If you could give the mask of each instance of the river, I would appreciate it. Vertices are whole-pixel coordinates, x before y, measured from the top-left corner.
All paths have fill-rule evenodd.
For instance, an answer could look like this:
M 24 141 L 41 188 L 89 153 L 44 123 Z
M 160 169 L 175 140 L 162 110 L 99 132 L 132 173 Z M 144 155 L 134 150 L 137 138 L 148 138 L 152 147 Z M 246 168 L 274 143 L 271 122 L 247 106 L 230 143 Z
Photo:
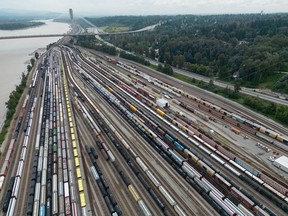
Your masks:
M 20 83 L 21 77 L 22 72 L 27 72 L 27 65 L 30 61 L 33 56 L 33 52 L 39 48 L 45 48 L 49 44 L 55 42 L 61 38 L 30 38 L 20 39 L 0 40 L 0 103 L 0 130 L 4 122 L 7 109 L 6 110 L 5 102 L 8 101 L 10 92 L 14 90 L 16 85 Z M 54 22 L 51 20 L 39 20 L 46 23 L 41 26 L 20 30 L 11 30 L 13 31 L 0 30 L 0 36 L 9 36 L 26 35 L 49 34 L 56 34 L 65 33 L 69 31 L 70 27 L 68 23 L 62 23 Z

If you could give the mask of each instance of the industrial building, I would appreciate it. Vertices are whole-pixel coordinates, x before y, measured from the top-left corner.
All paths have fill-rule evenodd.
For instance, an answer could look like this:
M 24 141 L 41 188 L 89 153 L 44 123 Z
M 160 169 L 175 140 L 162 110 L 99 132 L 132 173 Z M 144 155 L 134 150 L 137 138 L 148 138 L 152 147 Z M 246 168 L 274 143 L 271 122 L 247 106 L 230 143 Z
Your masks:
M 280 169 L 288 173 L 288 157 L 284 156 L 280 156 L 282 157 L 277 158 L 274 162 L 273 164 Z

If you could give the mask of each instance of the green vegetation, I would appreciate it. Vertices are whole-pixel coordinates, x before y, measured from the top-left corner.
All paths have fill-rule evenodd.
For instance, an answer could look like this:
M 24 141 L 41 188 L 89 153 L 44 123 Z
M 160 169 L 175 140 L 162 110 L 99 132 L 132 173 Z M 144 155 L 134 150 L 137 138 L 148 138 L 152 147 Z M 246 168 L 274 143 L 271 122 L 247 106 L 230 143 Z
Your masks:
M 118 47 L 136 54 L 134 55 L 121 51 L 119 56 L 134 61 L 155 69 L 155 66 L 151 66 L 145 59 L 145 57 L 156 58 L 165 65 L 158 64 L 157 70 L 197 86 L 233 100 L 283 124 L 288 125 L 288 109 L 287 107 L 239 93 L 241 85 L 252 87 L 257 87 L 261 86 L 270 88 L 284 93 L 288 93 L 288 74 L 282 73 L 288 70 L 288 14 L 273 14 L 261 15 L 252 14 L 248 15 L 229 15 L 207 16 L 197 16 L 187 15 L 166 17 L 166 21 L 154 31 L 137 34 L 117 35 L 103 36 L 104 39 Z M 173 72 L 171 65 L 180 68 L 200 74 L 212 77 L 210 83 L 195 80 Z M 235 91 L 225 88 L 218 87 L 213 84 L 213 79 L 221 79 L 235 84 Z M 79 45 L 91 48 L 97 42 L 94 41 L 80 40 Z M 110 22 L 113 22 L 114 17 L 109 17 Z M 129 24 L 133 23 L 133 19 L 131 19 Z M 115 16 L 115 21 L 119 18 Z
M 16 108 L 23 92 L 25 90 L 28 77 L 30 70 L 31 72 L 32 67 L 33 66 L 29 65 L 27 67 L 28 73 L 25 75 L 26 74 L 22 73 L 21 83 L 18 85 L 17 85 L 15 90 L 11 92 L 9 96 L 9 100 L 5 103 L 6 105 L 7 110 L 6 117 L 3 127 L 0 134 L 0 143 L 2 144 L 5 139 L 5 137 L 7 133 L 14 114 L 16 110 Z
M 156 65 L 152 64 L 148 65 L 148 67 L 154 70 L 157 70 L 158 67 Z
M 282 79 L 280 79 L 273 85 L 272 90 L 273 90 L 283 93 L 287 93 L 288 91 L 288 74 L 285 75 L 280 78 Z
M 167 16 L 113 16 L 115 17 L 111 17 L 91 18 L 85 18 L 95 25 L 104 28 L 102 27 L 110 26 L 114 28 L 118 27 L 119 28 L 124 28 L 128 30 L 136 30 L 152 25 L 159 23 L 161 20 L 165 20 Z
M 275 84 L 276 84 L 278 80 L 282 80 L 280 79 L 285 75 L 281 73 L 274 73 L 274 74 L 268 77 L 264 78 L 262 82 L 260 82 L 262 83 L 258 85 L 258 88 L 262 89 L 269 88 L 267 89 L 272 89 Z
M 151 64 L 147 61 L 146 61 L 144 57 L 137 55 L 130 54 L 126 52 L 122 51 L 120 53 L 120 57 L 130 60 L 134 61 L 147 66 Z
M 103 43 L 101 43 L 97 40 L 96 40 L 95 36 L 91 36 L 93 35 L 89 36 L 77 36 L 77 42 L 76 44 L 84 47 L 92 49 L 106 53 L 110 54 L 111 55 L 116 55 L 117 53 L 117 51 L 115 47 L 107 45 Z
M 234 91 L 227 88 L 224 88 L 218 87 L 214 85 L 212 80 L 208 83 L 201 81 L 199 81 L 193 78 L 192 79 L 184 75 L 176 73 L 173 73 L 173 77 L 174 77 L 190 84 L 194 85 L 225 97 L 231 99 L 268 117 L 272 119 L 285 125 L 288 125 L 288 107 L 274 103 L 258 98 L 257 98 L 240 93 L 238 91 Z
M 21 21 L 15 21 L 13 22 L 0 22 L 0 29 L 3 30 L 16 30 L 21 29 L 34 27 L 46 24 L 43 22 L 37 22 Z
M 158 64 L 157 70 L 161 72 L 169 75 L 173 75 L 173 71 L 172 67 L 168 64 L 165 63 L 163 67 L 162 64 Z
M 188 15 L 170 16 L 162 17 L 162 24 L 153 31 L 149 31 L 138 34 L 103 36 L 104 39 L 118 47 L 137 54 L 154 59 L 157 58 L 160 62 L 169 64 L 173 66 L 203 75 L 230 82 L 233 82 L 236 76 L 241 85 L 257 88 L 268 81 L 270 76 L 277 77 L 276 73 L 288 71 L 288 14 L 248 14 L 246 15 L 218 15 L 200 16 Z M 277 83 L 277 79 L 274 79 L 269 83 L 263 85 L 270 87 Z M 109 17 L 109 23 L 118 22 L 118 17 Z M 133 22 L 138 23 L 141 21 L 130 18 L 130 27 Z M 288 93 L 287 87 L 282 91 Z
M 76 44 L 80 46 L 92 49 L 106 53 L 114 56 L 118 54 L 118 52 L 114 46 L 110 46 L 98 41 L 95 37 L 96 36 L 90 35 L 92 36 L 77 36 L 77 40 Z M 124 51 L 120 51 L 119 56 L 123 58 L 137 62 L 144 65 L 149 66 L 150 64 L 143 56 L 130 54 Z
M 106 32 L 122 32 L 129 31 L 129 27 L 121 26 L 102 26 L 101 29 Z

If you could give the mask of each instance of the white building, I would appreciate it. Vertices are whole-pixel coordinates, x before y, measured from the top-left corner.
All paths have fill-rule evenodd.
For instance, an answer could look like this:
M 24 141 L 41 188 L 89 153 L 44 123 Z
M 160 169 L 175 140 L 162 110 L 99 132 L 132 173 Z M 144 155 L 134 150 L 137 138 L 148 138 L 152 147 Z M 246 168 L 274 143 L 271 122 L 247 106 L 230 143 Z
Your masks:
M 157 105 L 162 108 L 168 108 L 169 107 L 169 103 L 166 99 L 160 98 L 162 99 L 157 99 L 156 102 Z
M 288 157 L 284 156 L 280 156 L 282 157 L 277 158 L 274 162 L 273 164 L 280 169 L 288 173 Z

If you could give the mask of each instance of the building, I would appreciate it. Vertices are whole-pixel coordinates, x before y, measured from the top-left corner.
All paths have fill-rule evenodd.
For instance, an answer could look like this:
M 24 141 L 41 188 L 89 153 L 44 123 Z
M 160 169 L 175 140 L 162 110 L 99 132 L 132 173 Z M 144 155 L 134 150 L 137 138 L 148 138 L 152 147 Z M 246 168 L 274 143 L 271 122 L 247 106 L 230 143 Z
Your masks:
M 161 99 L 157 99 L 156 102 L 157 105 L 162 108 L 168 108 L 169 106 L 169 102 L 166 100 L 162 98 Z
M 278 158 L 274 161 L 273 165 L 274 163 L 274 167 L 275 166 L 284 171 L 287 173 L 288 173 L 288 157 L 284 156 L 282 156 Z

